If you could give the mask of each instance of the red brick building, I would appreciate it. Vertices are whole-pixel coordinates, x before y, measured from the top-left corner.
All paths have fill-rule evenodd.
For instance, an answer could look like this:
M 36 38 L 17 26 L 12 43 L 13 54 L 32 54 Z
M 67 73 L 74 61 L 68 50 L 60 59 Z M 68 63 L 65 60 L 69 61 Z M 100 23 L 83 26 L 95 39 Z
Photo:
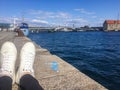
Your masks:
M 106 31 L 114 31 L 112 30 L 116 31 L 120 30 L 120 20 L 105 20 L 105 22 L 103 24 L 103 29 Z

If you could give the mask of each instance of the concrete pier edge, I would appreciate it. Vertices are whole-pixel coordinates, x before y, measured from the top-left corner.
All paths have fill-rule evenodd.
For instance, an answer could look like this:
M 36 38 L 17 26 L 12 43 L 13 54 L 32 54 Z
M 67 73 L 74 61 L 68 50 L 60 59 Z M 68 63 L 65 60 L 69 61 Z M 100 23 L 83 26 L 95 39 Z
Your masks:
M 35 77 L 39 82 L 39 83 L 44 89 L 45 90 L 108 90 L 103 86 L 101 85 L 97 82 L 81 72 L 74 67 L 63 60 L 57 56 L 56 55 L 52 55 L 48 50 L 41 47 L 34 42 L 29 39 L 30 38 L 24 37 L 17 37 L 15 32 L 0 32 L 0 49 L 2 45 L 2 44 L 7 41 L 10 41 L 14 43 L 17 49 L 18 53 L 16 64 L 16 71 L 19 67 L 19 61 L 20 63 L 19 54 L 21 49 L 23 45 L 27 42 L 33 42 L 36 48 L 36 55 L 34 65 Z M 58 63 L 58 72 L 55 71 L 51 69 L 49 63 L 53 62 L 54 61 Z M 18 86 L 14 84 L 12 90 L 19 90 Z

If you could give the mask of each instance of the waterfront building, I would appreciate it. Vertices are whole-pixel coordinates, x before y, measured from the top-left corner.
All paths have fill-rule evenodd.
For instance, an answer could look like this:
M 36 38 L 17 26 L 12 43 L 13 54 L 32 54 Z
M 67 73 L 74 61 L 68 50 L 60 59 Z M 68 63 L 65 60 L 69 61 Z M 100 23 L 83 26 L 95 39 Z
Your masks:
M 8 23 L 0 23 L 0 31 L 6 31 L 10 28 L 10 24 Z
M 106 31 L 120 31 L 120 20 L 105 20 L 105 22 L 103 24 L 103 29 Z

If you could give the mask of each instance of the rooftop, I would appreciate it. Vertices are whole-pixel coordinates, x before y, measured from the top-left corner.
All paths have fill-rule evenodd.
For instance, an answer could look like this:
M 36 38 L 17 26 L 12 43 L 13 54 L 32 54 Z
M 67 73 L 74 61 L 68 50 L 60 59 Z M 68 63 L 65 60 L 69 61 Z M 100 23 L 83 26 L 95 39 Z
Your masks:
M 120 24 L 120 20 L 106 20 L 104 21 L 108 24 Z

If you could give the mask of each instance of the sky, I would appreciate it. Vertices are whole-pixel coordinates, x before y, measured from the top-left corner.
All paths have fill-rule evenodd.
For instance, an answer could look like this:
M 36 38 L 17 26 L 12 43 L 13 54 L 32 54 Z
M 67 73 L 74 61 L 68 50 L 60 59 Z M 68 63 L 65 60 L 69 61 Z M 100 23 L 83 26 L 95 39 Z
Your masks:
M 103 22 L 106 20 L 116 20 L 120 19 L 120 0 L 0 0 L 0 23 L 13 23 L 14 19 L 15 19 L 17 23 L 22 22 L 22 17 L 24 17 L 24 22 L 26 22 L 31 25 L 36 26 L 73 26 L 73 23 L 75 27 L 81 27 L 86 25 L 93 26 L 102 26 Z

